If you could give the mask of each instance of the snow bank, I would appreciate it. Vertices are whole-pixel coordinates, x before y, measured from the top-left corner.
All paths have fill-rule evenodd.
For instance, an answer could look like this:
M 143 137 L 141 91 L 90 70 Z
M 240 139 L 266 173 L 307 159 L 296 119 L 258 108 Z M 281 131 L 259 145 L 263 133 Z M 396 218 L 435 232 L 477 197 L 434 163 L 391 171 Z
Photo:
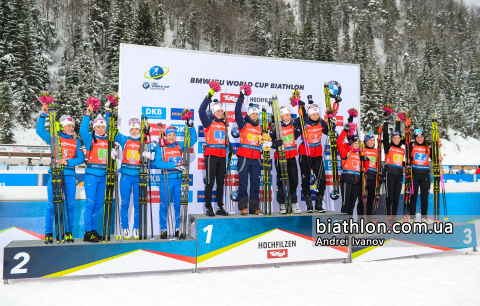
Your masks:
M 467 137 L 466 139 L 459 133 L 452 129 L 448 129 L 448 133 L 450 140 L 441 139 L 441 153 L 444 157 L 443 165 L 480 165 L 480 140 L 472 137 Z

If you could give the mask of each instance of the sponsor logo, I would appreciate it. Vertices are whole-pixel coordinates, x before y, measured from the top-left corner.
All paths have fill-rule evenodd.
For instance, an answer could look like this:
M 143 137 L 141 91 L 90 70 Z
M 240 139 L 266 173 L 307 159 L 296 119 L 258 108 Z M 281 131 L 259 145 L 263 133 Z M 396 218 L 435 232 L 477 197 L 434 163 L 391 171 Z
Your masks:
M 182 120 L 181 117 L 184 109 L 180 108 L 172 108 L 171 111 L 171 120 Z M 191 120 L 194 120 L 194 111 L 192 108 L 193 118 L 192 116 Z
M 177 131 L 177 137 L 184 137 L 185 135 L 185 125 L 172 124 L 171 126 L 172 126 L 176 127 Z
M 233 112 L 229 112 L 228 115 L 228 122 L 231 123 L 236 123 L 235 117 L 235 113 Z M 242 112 L 242 116 L 245 117 L 247 114 L 247 112 Z
M 235 155 L 236 154 L 238 150 L 240 144 L 235 142 L 231 142 L 230 144 L 232 145 Z
M 198 170 L 204 170 L 206 169 L 205 166 L 204 158 L 198 158 Z
M 205 197 L 205 191 L 203 191 L 199 190 L 198 192 L 197 190 L 197 202 L 206 202 Z M 216 197 L 216 191 L 212 191 L 212 202 L 217 202 Z
M 143 88 L 145 89 L 149 89 L 150 88 L 150 84 L 148 82 L 144 82 L 142 85 Z
M 206 142 L 198 142 L 198 152 L 199 154 L 203 154 L 205 150 L 206 144 Z
M 221 93 L 220 96 L 220 101 L 224 103 L 236 103 L 237 100 L 239 96 L 239 94 Z
M 193 174 L 189 174 L 189 186 L 193 186 Z
M 204 139 L 205 135 L 203 126 L 199 126 L 198 129 L 198 137 L 203 137 Z
M 150 132 L 152 136 L 159 136 L 159 128 L 157 124 L 151 124 L 153 125 L 149 125 L 150 129 Z M 164 130 L 166 129 L 166 125 L 165 124 L 161 124 L 162 129 Z
M 156 107 L 149 107 L 143 106 L 142 109 L 142 113 L 148 115 L 146 116 L 150 118 L 148 119 L 166 119 L 166 108 Z
M 238 159 L 236 158 L 232 158 L 231 162 L 230 163 L 231 170 L 236 171 L 237 171 Z
M 280 249 L 278 250 L 268 250 L 267 253 L 267 259 L 280 258 L 288 258 L 288 249 Z
M 239 175 L 237 174 L 232 174 L 227 180 L 227 184 L 225 185 L 230 186 L 239 186 Z
M 148 79 L 160 80 L 161 79 L 167 74 L 169 73 L 169 68 L 166 67 L 154 66 L 144 73 L 144 77 Z
M 160 203 L 160 192 L 158 191 L 153 191 L 152 189 L 151 193 L 147 191 L 147 195 L 151 198 L 152 203 Z
M 161 85 L 156 82 L 152 82 L 151 87 L 149 87 L 153 90 L 165 90 L 169 88 L 171 86 Z
M 342 116 L 335 116 L 336 121 L 336 125 L 337 127 L 342 126 L 344 126 L 344 117 Z M 328 119 L 328 118 L 325 114 L 324 119 L 327 123 Z M 292 116 L 293 118 L 293 115 Z

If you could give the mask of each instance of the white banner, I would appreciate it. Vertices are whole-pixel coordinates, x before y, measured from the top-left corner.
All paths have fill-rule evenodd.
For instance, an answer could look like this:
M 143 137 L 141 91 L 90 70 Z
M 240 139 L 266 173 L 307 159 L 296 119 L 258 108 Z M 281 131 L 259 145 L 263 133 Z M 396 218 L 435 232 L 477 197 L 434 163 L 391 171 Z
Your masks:
M 320 107 L 322 118 L 325 110 L 324 81 L 336 80 L 342 87 L 340 108 L 337 117 L 337 130 L 339 134 L 348 116 L 347 110 L 352 107 L 359 108 L 360 89 L 358 65 L 318 62 L 200 52 L 154 47 L 121 44 L 120 71 L 120 109 L 121 125 L 120 130 L 123 134 L 128 135 L 128 119 L 135 117 L 139 118 L 143 112 L 148 116 L 150 125 L 154 124 L 154 140 L 158 140 L 157 123 L 177 126 L 181 129 L 177 141 L 183 140 L 184 123 L 180 118 L 183 109 L 188 108 L 193 110 L 198 139 L 192 151 L 190 169 L 191 180 L 189 214 L 204 214 L 205 188 L 203 180 L 205 176 L 203 150 L 205 139 L 198 112 L 199 107 L 209 89 L 208 82 L 212 80 L 218 80 L 222 88 L 221 92 L 214 95 L 213 99 L 217 99 L 225 103 L 230 119 L 229 133 L 230 141 L 238 146 L 239 139 L 232 137 L 231 131 L 236 128 L 234 114 L 235 102 L 239 92 L 239 87 L 244 83 L 248 83 L 252 89 L 252 95 L 245 98 L 244 109 L 246 113 L 249 102 L 261 106 L 267 102 L 273 94 L 277 94 L 280 106 L 290 106 L 289 98 L 295 88 L 299 88 L 303 102 L 307 100 L 307 95 L 312 95 L 314 100 Z M 327 186 L 326 196 L 327 202 L 326 209 L 340 211 L 341 200 L 333 201 L 329 197 L 331 186 Z M 238 190 L 237 159 L 235 155 L 232 162 L 233 190 Z M 299 183 L 297 191 L 299 206 L 302 211 L 306 211 L 306 205 L 301 196 L 301 176 L 299 170 Z M 272 190 L 276 190 L 276 173 L 272 163 Z M 154 199 L 158 202 L 158 185 L 153 187 Z M 275 202 L 272 206 L 274 212 L 280 211 L 275 197 Z M 330 165 L 327 161 L 327 180 L 331 176 Z M 154 222 L 158 222 L 158 212 L 154 218 Z M 297 147 L 301 142 L 301 136 L 297 140 Z M 291 113 L 297 114 L 296 106 Z M 159 176 L 153 179 L 159 183 Z M 269 106 L 267 112 L 272 113 Z

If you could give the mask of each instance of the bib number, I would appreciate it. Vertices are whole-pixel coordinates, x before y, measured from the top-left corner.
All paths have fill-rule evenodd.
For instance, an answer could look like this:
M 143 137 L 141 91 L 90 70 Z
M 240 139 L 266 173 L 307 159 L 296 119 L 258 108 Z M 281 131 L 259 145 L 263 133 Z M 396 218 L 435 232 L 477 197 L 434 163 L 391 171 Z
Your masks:
M 141 160 L 140 159 L 140 155 L 138 151 L 134 150 L 127 150 L 127 159 Z
M 98 149 L 98 157 L 101 158 L 107 158 L 108 156 L 108 149 Z
M 403 155 L 399 154 L 394 154 L 393 157 L 394 161 L 398 163 L 402 163 L 403 159 Z

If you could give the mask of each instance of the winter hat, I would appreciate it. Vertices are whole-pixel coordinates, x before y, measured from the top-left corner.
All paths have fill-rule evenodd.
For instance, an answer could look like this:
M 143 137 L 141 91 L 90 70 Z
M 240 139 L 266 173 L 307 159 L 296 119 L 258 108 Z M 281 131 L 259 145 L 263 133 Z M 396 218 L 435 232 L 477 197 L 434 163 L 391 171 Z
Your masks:
M 93 129 L 94 128 L 99 125 L 102 125 L 106 127 L 107 125 L 107 123 L 103 116 L 100 114 L 99 113 L 94 121 L 93 125 Z
M 64 127 L 69 124 L 73 124 L 75 127 L 75 118 L 74 120 L 71 116 L 67 115 L 62 115 L 59 120 L 61 125 Z
M 364 142 L 366 142 L 373 138 L 374 140 L 374 136 L 373 133 L 369 132 L 364 136 Z
M 248 109 L 248 115 L 252 115 L 250 114 L 255 113 L 259 114 L 260 112 L 260 111 L 257 105 L 256 105 L 252 103 L 250 103 Z
M 280 108 L 280 116 L 282 116 L 286 114 L 291 114 L 291 110 L 287 107 L 284 107 Z
M 414 132 L 415 137 L 417 137 L 419 135 L 425 136 L 423 130 L 421 129 L 416 129 Z
M 166 134 L 173 133 L 176 135 L 177 135 L 177 128 L 173 126 L 169 126 L 168 128 L 167 126 L 166 133 Z
M 213 101 L 210 106 L 212 111 L 212 113 L 214 113 L 219 110 L 222 109 L 223 111 L 223 104 L 216 99 L 214 100 Z
M 400 132 L 398 131 L 393 131 L 391 134 L 391 139 L 393 139 L 393 137 L 397 135 L 400 136 Z
M 351 145 L 355 142 L 360 140 L 359 139 L 358 135 L 354 134 L 354 135 L 348 137 L 348 141 L 349 145 Z
M 319 108 L 317 104 L 309 104 L 308 108 L 307 109 L 307 115 L 310 116 L 311 114 L 318 113 L 320 112 Z
M 142 129 L 141 128 L 141 123 L 139 119 L 134 117 L 132 117 L 128 122 L 129 126 L 129 130 L 133 129 L 134 128 Z

